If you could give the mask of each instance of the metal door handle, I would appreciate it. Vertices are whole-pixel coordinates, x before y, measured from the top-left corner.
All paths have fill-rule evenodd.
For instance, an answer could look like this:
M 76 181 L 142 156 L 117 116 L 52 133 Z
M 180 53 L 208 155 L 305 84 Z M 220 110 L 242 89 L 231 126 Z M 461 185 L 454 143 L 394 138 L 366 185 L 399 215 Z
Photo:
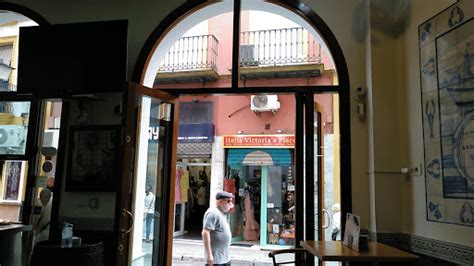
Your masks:
M 123 209 L 122 211 L 122 215 L 124 216 L 128 215 L 129 216 L 131 220 L 131 224 L 128 230 L 122 229 L 121 230 L 122 233 L 125 234 L 129 234 L 133 228 L 134 226 L 134 217 L 132 213 L 126 209 Z
M 331 223 L 331 219 L 330 214 L 327 210 L 323 209 L 323 211 L 326 215 L 328 223 L 324 223 L 326 224 L 322 227 L 325 229 L 329 228 L 329 227 Z M 326 219 L 325 220 L 326 222 Z
M 331 220 L 330 213 L 325 209 L 323 209 L 323 212 L 327 218 L 327 220 L 323 218 L 325 222 L 324 225 L 323 224 L 323 229 L 325 229 L 329 228 L 330 224 L 331 224 Z M 315 213 L 315 216 L 319 215 L 318 214 L 317 210 Z M 318 228 L 315 228 L 315 230 L 318 230 Z M 326 222 L 327 221 L 327 223 Z

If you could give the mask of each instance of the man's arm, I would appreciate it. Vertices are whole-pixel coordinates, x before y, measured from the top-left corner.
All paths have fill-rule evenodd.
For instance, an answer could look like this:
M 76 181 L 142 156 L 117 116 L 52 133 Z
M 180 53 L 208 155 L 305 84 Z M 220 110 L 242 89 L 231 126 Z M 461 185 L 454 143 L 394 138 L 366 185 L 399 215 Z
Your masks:
M 204 244 L 205 250 L 208 256 L 208 260 L 207 261 L 208 265 L 213 265 L 214 261 L 214 259 L 212 253 L 210 237 L 210 233 L 211 231 L 209 229 L 203 228 L 202 233 L 201 233 Z

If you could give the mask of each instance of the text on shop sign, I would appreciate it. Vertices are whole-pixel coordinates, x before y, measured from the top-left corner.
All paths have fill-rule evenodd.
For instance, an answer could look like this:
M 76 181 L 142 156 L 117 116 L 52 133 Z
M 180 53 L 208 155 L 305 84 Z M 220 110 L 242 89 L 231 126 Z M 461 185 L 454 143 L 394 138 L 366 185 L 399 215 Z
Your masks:
M 271 135 L 265 136 L 261 135 L 249 136 L 237 136 L 234 135 L 230 136 L 223 136 L 223 146 L 226 147 L 276 147 L 294 147 L 295 143 L 295 137 L 292 135 Z

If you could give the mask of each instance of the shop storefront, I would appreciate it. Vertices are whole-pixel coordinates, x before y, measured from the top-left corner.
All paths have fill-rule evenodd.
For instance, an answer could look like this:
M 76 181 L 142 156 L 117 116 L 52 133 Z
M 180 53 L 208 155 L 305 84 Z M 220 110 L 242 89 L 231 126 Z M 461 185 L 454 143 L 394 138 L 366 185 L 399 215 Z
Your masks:
M 295 205 L 294 146 L 295 140 L 293 135 L 236 135 L 232 136 L 223 136 L 223 146 L 225 150 L 225 161 L 226 177 L 224 181 L 224 189 L 235 194 L 235 208 L 230 211 L 229 219 L 233 238 L 232 242 L 249 242 L 263 246 L 293 246 L 295 242 L 295 219 L 294 215 Z
M 193 221 L 201 220 L 205 211 L 209 206 L 209 187 L 211 175 L 211 162 L 212 148 L 214 140 L 214 124 L 200 124 L 180 124 L 178 134 L 178 143 L 176 179 L 175 202 L 174 237 L 178 236 L 187 235 L 193 237 L 200 236 L 201 226 Z

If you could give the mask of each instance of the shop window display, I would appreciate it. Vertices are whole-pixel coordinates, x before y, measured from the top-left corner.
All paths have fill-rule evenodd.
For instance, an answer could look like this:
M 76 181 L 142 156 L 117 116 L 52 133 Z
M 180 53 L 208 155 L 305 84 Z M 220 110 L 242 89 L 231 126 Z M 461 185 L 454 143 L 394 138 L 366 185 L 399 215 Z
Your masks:
M 294 246 L 295 233 L 294 222 L 295 197 L 292 158 L 293 149 L 234 149 L 227 152 L 227 178 L 223 184 L 235 184 L 235 210 L 229 214 L 229 218 L 234 242 L 244 241 L 249 242 L 259 241 L 261 246 L 283 245 Z M 260 156 L 248 161 L 251 153 L 258 153 Z
M 294 221 L 295 198 L 294 191 L 294 181 L 291 166 L 277 166 L 275 167 L 268 167 L 268 171 L 267 196 L 267 244 L 272 245 L 294 245 L 295 234 Z

